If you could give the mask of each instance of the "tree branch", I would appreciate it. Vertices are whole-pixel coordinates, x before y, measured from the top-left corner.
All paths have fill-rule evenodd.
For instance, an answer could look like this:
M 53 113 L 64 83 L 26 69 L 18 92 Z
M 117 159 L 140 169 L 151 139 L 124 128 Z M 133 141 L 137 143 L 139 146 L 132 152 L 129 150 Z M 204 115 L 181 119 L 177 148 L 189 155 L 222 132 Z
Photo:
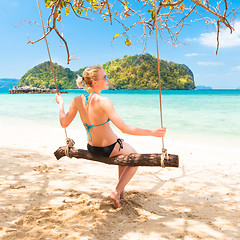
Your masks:
M 146 48 L 147 38 L 150 36 L 155 25 L 155 20 L 159 21 L 158 29 L 161 39 L 175 45 L 178 41 L 178 36 L 186 24 L 188 24 L 187 19 L 194 13 L 200 16 L 200 19 L 195 19 L 191 20 L 191 23 L 199 20 L 204 20 L 207 25 L 212 24 L 216 25 L 217 37 L 217 53 L 219 48 L 219 36 L 221 24 L 229 28 L 231 33 L 234 29 L 231 24 L 231 22 L 236 12 L 233 7 L 229 10 L 229 5 L 227 0 L 216 0 L 216 5 L 212 6 L 209 4 L 210 0 L 205 0 L 205 2 L 198 0 L 177 0 L 175 1 L 171 0 L 165 1 L 159 0 L 157 11 L 157 15 L 153 14 L 154 5 L 150 0 L 148 3 L 144 0 L 138 0 L 138 5 L 130 6 L 129 3 L 123 0 L 100 0 L 97 2 L 94 0 L 55 0 L 53 3 L 52 0 L 46 0 L 46 2 L 51 8 L 51 12 L 48 19 L 48 27 L 49 29 L 45 36 L 42 37 L 35 41 L 29 41 L 29 43 L 34 43 L 40 41 L 54 29 L 60 39 L 64 42 L 67 53 L 67 63 L 71 60 L 68 47 L 67 42 L 59 32 L 56 25 L 56 21 L 58 17 L 60 22 L 61 10 L 68 7 L 73 11 L 74 15 L 81 19 L 88 20 L 93 20 L 92 18 L 88 18 L 81 16 L 84 11 L 94 14 L 103 14 L 104 20 L 106 20 L 105 16 L 109 16 L 111 25 L 115 21 L 123 27 L 123 32 L 119 33 L 118 37 L 124 36 L 124 37 L 128 36 L 132 29 L 140 25 L 142 26 L 142 34 L 139 35 L 137 43 L 141 39 L 145 50 Z M 126 18 L 134 19 L 134 22 L 130 21 L 125 21 Z M 52 17 L 52 26 L 50 26 L 50 20 Z M 213 17 L 206 16 L 203 14 L 209 14 Z M 185 15 L 179 18 L 181 14 Z M 204 12 L 200 12 L 202 8 Z M 112 41 L 113 44 L 115 36 Z M 217 18 L 216 22 L 214 18 Z M 151 17 L 149 18 L 149 13 Z

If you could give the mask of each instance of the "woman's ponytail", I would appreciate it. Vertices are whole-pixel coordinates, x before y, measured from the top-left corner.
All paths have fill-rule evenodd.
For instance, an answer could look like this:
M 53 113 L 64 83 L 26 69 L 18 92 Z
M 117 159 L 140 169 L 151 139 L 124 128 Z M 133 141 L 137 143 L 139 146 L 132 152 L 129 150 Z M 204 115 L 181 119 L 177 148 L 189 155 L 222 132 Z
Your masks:
M 79 76 L 78 74 L 77 76 L 76 83 L 79 88 L 80 88 L 84 87 L 82 86 L 84 81 L 84 78 Z

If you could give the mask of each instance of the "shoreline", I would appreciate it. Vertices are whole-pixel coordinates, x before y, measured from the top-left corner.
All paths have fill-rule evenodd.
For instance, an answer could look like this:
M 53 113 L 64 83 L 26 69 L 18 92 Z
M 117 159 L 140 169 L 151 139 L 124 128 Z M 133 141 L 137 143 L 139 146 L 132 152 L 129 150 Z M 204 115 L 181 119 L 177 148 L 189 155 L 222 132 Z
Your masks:
M 56 140 L 63 145 L 65 145 L 65 134 L 63 129 L 57 119 L 51 122 L 47 119 L 43 119 L 39 121 L 36 119 L 27 119 L 21 118 L 13 119 L 10 117 L 1 117 L 0 128 L 3 133 L 4 141 L 0 140 L 1 146 L 9 146 L 13 145 L 23 147 L 30 145 L 34 147 L 36 146 L 49 145 L 47 146 L 55 145 Z M 221 138 L 222 137 L 217 138 L 214 133 L 208 134 L 202 134 L 197 132 L 192 134 L 188 133 L 183 134 L 182 132 L 175 133 L 170 129 L 168 130 L 164 139 L 166 148 L 169 149 L 169 153 L 175 149 L 195 149 L 200 152 L 202 148 L 206 151 L 216 151 L 224 154 L 228 149 L 228 152 L 238 155 L 240 160 L 240 151 L 238 147 L 238 136 L 231 136 L 232 140 L 225 137 Z M 161 151 L 162 142 L 161 138 L 137 136 L 135 136 L 124 134 L 112 124 L 111 125 L 114 131 L 118 136 L 131 144 L 141 153 L 149 153 L 157 151 L 157 152 Z M 78 119 L 75 119 L 71 125 L 67 128 L 68 136 L 76 142 L 76 146 L 86 149 L 87 141 L 86 132 L 84 127 Z M 41 138 L 35 140 L 33 132 Z M 37 142 L 29 142 L 29 139 L 33 139 Z M 46 144 L 40 142 L 44 139 Z M 51 134 L 46 138 L 43 136 Z M 147 147 L 144 146 L 148 142 Z
M 166 92 L 170 91 L 175 92 L 193 92 L 198 91 L 203 92 L 220 91 L 240 91 L 240 88 L 214 88 L 210 89 L 163 89 L 160 91 Z M 107 89 L 109 90 L 104 90 L 103 93 L 105 92 L 126 91 L 152 91 L 159 92 L 159 90 L 157 89 Z M 0 86 L 0 94 L 6 94 L 6 93 L 10 94 L 9 91 L 13 89 L 7 88 L 1 88 Z M 83 88 L 78 88 L 74 89 L 62 89 L 60 90 L 64 92 L 62 93 L 66 93 L 63 91 L 85 91 L 85 89 Z M 41 94 L 45 94 L 43 93 L 38 93 Z

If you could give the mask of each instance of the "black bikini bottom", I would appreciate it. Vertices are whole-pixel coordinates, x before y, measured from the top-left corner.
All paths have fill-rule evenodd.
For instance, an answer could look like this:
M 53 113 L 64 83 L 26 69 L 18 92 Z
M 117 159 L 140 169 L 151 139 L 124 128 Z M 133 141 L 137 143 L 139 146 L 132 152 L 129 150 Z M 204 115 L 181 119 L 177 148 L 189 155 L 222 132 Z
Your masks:
M 90 153 L 95 156 L 105 157 L 109 157 L 111 154 L 116 144 L 118 143 L 120 147 L 119 148 L 119 152 L 122 148 L 123 150 L 123 139 L 118 138 L 116 142 L 108 146 L 104 147 L 98 147 L 87 144 L 87 148 Z

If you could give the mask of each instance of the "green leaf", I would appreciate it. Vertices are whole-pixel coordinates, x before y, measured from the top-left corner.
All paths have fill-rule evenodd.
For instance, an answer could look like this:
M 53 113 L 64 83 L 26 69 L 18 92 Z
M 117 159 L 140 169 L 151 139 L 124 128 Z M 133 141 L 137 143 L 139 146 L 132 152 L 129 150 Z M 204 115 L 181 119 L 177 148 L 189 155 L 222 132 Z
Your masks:
M 132 45 L 131 44 L 131 40 L 128 39 L 128 37 L 125 41 L 125 44 L 128 46 Z
M 155 11 L 153 11 L 151 15 L 152 19 L 155 19 Z
M 48 1 L 45 1 L 46 7 L 47 8 L 49 8 L 51 5 L 52 4 Z
M 69 7 L 68 9 L 67 7 L 66 10 L 65 16 L 69 15 L 70 11 Z

